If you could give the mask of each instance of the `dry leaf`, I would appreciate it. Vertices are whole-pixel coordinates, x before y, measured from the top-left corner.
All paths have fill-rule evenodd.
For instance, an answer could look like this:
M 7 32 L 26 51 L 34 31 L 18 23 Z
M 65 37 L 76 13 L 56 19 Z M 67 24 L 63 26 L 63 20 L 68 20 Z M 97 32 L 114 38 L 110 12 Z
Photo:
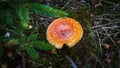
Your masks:
M 111 46 L 109 44 L 105 43 L 103 45 L 105 49 L 107 49 Z
M 111 59 L 106 59 L 104 60 L 108 63 L 111 63 Z
M 120 40 L 116 41 L 118 43 L 116 44 L 120 44 Z
M 104 6 L 103 5 L 101 2 L 97 2 L 99 3 L 95 4 L 95 8 L 100 7 Z

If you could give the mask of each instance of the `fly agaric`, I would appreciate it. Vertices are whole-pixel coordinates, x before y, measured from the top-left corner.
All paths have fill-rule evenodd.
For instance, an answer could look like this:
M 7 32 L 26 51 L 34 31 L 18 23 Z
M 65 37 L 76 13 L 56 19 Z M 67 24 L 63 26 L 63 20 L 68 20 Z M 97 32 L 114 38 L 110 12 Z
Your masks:
M 59 18 L 55 20 L 49 25 L 49 26 L 47 30 L 47 34 L 46 32 L 47 36 L 47 39 L 49 42 L 50 43 L 56 47 L 57 49 L 61 49 L 65 43 L 68 47 L 73 47 L 74 45 L 80 41 L 83 35 L 83 31 L 82 27 L 79 22 L 78 22 L 75 20 L 71 18 Z

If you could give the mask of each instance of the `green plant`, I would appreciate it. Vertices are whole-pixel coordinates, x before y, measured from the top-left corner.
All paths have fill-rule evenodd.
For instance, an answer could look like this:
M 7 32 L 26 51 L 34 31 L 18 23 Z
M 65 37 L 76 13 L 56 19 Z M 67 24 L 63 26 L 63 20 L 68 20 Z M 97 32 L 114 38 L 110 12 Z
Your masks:
M 42 40 L 38 40 L 37 30 L 33 28 L 34 29 L 29 29 L 29 27 L 31 23 L 31 19 L 32 19 L 30 14 L 33 13 L 31 14 L 35 13 L 33 14 L 39 14 L 52 17 L 65 17 L 69 14 L 65 12 L 51 7 L 49 6 L 38 3 L 28 0 L 5 0 L 7 1 L 1 0 L 0 3 L 0 32 L 1 30 L 0 37 L 0 58 L 2 55 L 3 50 L 4 52 L 4 48 L 2 47 L 11 48 L 15 48 L 15 49 L 20 51 L 21 52 L 25 51 L 28 55 L 28 56 L 32 58 L 33 60 L 38 61 L 40 57 L 39 58 L 39 54 L 36 50 L 36 49 L 45 50 L 53 50 L 54 48 L 55 47 L 50 44 Z M 37 28 L 39 27 L 34 27 Z M 31 31 L 32 30 L 34 31 Z

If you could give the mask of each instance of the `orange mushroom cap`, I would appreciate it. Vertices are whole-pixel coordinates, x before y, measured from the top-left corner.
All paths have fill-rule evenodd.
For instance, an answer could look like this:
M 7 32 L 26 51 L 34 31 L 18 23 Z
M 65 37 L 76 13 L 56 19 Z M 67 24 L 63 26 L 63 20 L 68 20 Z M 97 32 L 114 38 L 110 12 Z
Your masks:
M 47 36 L 47 39 L 49 42 L 50 43 L 56 47 L 57 49 L 61 49 L 65 43 L 68 47 L 73 47 L 76 43 L 80 41 L 83 35 L 83 31 L 82 27 L 79 22 L 78 22 L 75 20 L 71 18 L 59 18 L 55 20 L 49 25 L 49 26 L 47 30 L 47 34 L 46 32 Z

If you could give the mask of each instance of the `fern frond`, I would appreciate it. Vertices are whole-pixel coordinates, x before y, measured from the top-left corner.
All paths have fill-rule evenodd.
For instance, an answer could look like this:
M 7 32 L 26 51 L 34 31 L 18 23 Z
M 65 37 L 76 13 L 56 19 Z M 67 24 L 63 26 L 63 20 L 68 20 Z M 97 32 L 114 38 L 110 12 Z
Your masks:
M 33 41 L 32 43 L 34 48 L 44 50 L 52 50 L 56 48 L 52 45 L 46 42 L 42 41 Z
M 65 12 L 51 7 L 49 6 L 37 3 L 33 4 L 29 4 L 30 9 L 35 12 L 37 11 L 40 15 L 41 14 L 48 16 L 49 14 L 49 16 L 58 17 L 65 17 L 69 14 Z
M 21 23 L 23 26 L 24 27 L 28 27 L 29 23 L 29 12 L 28 8 L 27 8 L 23 6 L 19 6 L 18 15 L 20 19 Z
M 25 48 L 26 52 L 30 58 L 36 61 L 40 60 L 39 59 L 39 54 L 34 48 L 29 45 L 26 45 Z

